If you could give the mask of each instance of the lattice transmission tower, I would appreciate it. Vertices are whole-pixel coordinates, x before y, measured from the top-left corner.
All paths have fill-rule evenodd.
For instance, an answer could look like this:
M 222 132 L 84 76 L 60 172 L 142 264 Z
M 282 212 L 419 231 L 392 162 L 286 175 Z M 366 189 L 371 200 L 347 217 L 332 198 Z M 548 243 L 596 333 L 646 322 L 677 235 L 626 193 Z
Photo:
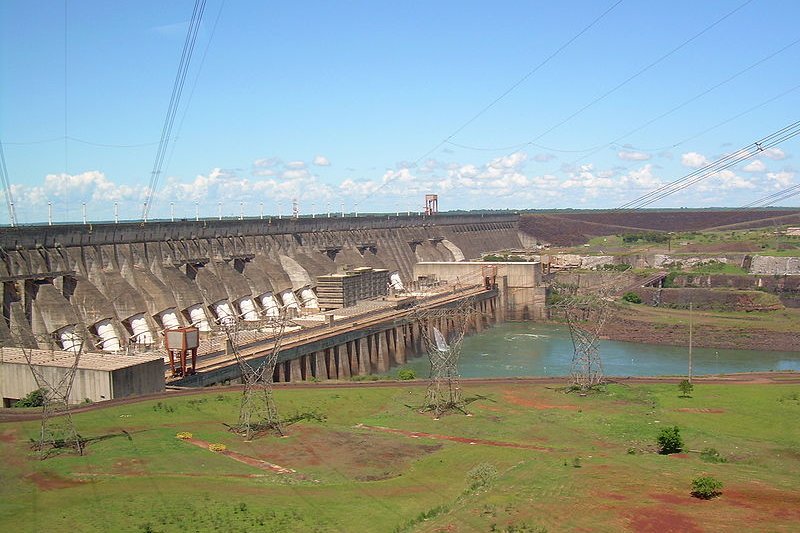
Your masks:
M 483 320 L 475 308 L 473 298 L 467 298 L 455 307 L 428 309 L 416 308 L 412 314 L 412 319 L 418 323 L 430 361 L 431 369 L 430 380 L 421 412 L 432 411 L 436 419 L 447 412 L 456 410 L 467 414 L 460 384 L 460 376 L 458 367 L 463 339 L 472 320 Z
M 573 354 L 571 363 L 570 376 L 572 386 L 583 392 L 603 383 L 605 378 L 599 347 L 599 341 L 604 327 L 611 313 L 611 299 L 606 290 L 598 290 L 592 293 L 579 294 L 576 289 L 569 294 L 562 296 L 551 308 L 563 312 L 568 324 L 573 345 Z
M 14 348 L 3 348 L 4 353 L 21 351 L 37 385 L 42 394 L 41 426 L 38 440 L 32 445 L 40 454 L 40 458 L 44 459 L 61 450 L 72 450 L 82 456 L 85 442 L 76 429 L 70 410 L 70 397 L 77 369 L 86 341 L 78 332 L 71 332 L 67 338 L 62 335 L 61 340 L 71 346 L 72 350 L 55 350 L 55 339 L 50 335 L 35 335 L 28 332 L 27 338 L 36 340 L 37 345 L 45 344 L 50 348 L 45 350 L 30 347 L 24 342 L 20 342 L 12 333 L 12 339 L 18 346 Z
M 284 434 L 277 408 L 273 396 L 272 386 L 274 373 L 287 325 L 286 309 L 282 309 L 280 315 L 263 318 L 261 330 L 269 333 L 272 344 L 269 348 L 266 356 L 248 360 L 239 350 L 239 321 L 231 321 L 222 326 L 232 348 L 233 354 L 241 372 L 243 388 L 238 423 L 229 429 L 243 436 L 248 441 L 271 430 L 281 435 Z

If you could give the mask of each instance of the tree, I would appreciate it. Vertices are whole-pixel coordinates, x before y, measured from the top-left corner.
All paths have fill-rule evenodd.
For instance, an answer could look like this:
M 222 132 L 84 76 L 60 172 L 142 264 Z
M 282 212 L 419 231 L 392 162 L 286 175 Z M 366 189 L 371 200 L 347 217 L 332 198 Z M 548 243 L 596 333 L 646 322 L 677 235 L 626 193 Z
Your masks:
M 641 297 L 637 294 L 631 291 L 629 291 L 624 294 L 622 298 L 624 301 L 636 304 L 640 304 L 643 302 L 642 301 Z
M 23 398 L 14 403 L 13 406 L 18 408 L 35 407 L 40 407 L 44 405 L 46 390 L 42 388 L 40 388 L 32 391 Z
M 694 497 L 702 499 L 711 499 L 721 494 L 722 482 L 710 476 L 700 476 L 692 480 L 692 489 L 691 493 Z
M 672 427 L 668 427 L 662 428 L 657 438 L 657 442 L 659 446 L 659 453 L 666 455 L 681 452 L 683 445 L 683 441 L 680 435 L 679 429 L 676 425 Z
M 687 379 L 683 379 L 678 385 L 678 387 L 681 392 L 681 397 L 690 397 L 690 394 L 693 390 L 693 384 Z
M 416 379 L 416 374 L 414 370 L 409 368 L 403 368 L 398 371 L 398 380 L 412 380 Z

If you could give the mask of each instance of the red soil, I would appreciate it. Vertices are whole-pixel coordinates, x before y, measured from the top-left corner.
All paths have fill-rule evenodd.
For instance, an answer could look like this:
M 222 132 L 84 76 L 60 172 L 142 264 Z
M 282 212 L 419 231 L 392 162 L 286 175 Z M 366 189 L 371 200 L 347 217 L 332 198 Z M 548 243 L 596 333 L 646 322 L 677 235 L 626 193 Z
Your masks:
M 228 457 L 239 462 L 267 471 L 271 471 L 280 474 L 296 474 L 295 470 L 284 467 L 259 459 L 254 458 L 240 453 L 229 450 L 225 450 L 220 452 L 214 452 Z M 201 448 L 208 449 L 210 443 L 199 439 L 192 438 L 190 439 L 185 439 L 185 441 Z
M 630 529 L 639 533 L 701 533 L 704 531 L 690 518 L 666 507 L 658 506 L 643 507 L 627 515 L 630 521 Z
M 532 399 L 521 398 L 509 392 L 504 394 L 504 401 L 513 405 L 541 410 L 553 409 L 576 410 L 579 408 L 574 405 L 557 405 L 542 403 Z
M 26 479 L 34 483 L 38 489 L 46 491 L 51 490 L 68 488 L 80 485 L 84 482 L 81 481 L 68 479 L 51 472 L 35 472 L 25 476 Z
M 522 449 L 528 449 L 540 451 L 550 451 L 550 449 L 543 447 L 534 445 L 469 438 L 428 433 L 422 432 L 416 432 L 380 426 L 370 426 L 362 424 L 357 424 L 356 428 L 403 435 L 413 438 L 426 438 L 438 440 L 444 440 L 474 445 L 481 445 Z

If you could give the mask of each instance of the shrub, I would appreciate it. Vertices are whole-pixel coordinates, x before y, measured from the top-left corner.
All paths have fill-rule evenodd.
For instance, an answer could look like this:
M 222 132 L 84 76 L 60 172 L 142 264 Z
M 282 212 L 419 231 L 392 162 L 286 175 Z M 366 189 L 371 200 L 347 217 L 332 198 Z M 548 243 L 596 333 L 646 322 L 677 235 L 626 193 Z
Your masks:
M 492 464 L 486 463 L 481 463 L 467 473 L 467 480 L 469 484 L 469 489 L 473 490 L 481 488 L 491 483 L 498 475 L 497 469 Z
M 622 298 L 624 301 L 636 304 L 641 304 L 642 300 L 640 296 L 634 292 L 630 291 L 625 293 Z
M 23 398 L 15 402 L 13 406 L 18 408 L 33 407 L 40 407 L 44 405 L 46 390 L 42 388 L 40 388 L 30 392 L 30 393 Z
M 412 380 L 416 379 L 416 373 L 413 369 L 407 368 L 403 368 L 398 371 L 398 380 Z
M 666 455 L 680 452 L 683 447 L 683 441 L 680 435 L 679 429 L 676 425 L 672 427 L 668 427 L 662 428 L 657 438 L 657 442 L 659 447 L 659 453 Z
M 701 476 L 694 479 L 693 478 L 691 495 L 697 498 L 704 499 L 711 499 L 721 494 L 723 483 L 710 476 Z
M 701 460 L 712 463 L 724 463 L 728 461 L 714 448 L 706 448 L 701 451 L 700 456 Z
M 193 438 L 193 434 L 189 432 L 180 432 L 176 434 L 176 438 L 180 439 L 181 440 L 188 440 Z
M 678 387 L 681 392 L 681 397 L 688 397 L 693 390 L 693 384 L 687 379 L 683 379 L 678 385 Z
M 225 444 L 219 443 L 211 443 L 208 445 L 208 449 L 213 452 L 221 452 L 227 450 L 227 446 Z

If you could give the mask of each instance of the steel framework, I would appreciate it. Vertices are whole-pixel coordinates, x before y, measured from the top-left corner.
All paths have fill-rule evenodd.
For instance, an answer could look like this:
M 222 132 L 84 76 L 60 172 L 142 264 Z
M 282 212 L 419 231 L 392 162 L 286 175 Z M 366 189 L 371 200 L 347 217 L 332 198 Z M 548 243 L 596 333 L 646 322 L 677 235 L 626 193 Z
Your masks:
M 573 345 L 573 353 L 570 372 L 571 384 L 580 391 L 584 392 L 604 382 L 605 377 L 599 347 L 599 340 L 606 322 L 610 315 L 610 299 L 603 289 L 591 294 L 577 294 L 577 289 L 570 294 L 563 297 L 551 307 L 564 313 L 568 324 Z
M 284 433 L 272 392 L 273 377 L 287 324 L 286 309 L 278 316 L 265 318 L 262 324 L 262 329 L 271 333 L 272 343 L 266 356 L 250 360 L 245 357 L 239 349 L 238 328 L 238 321 L 233 321 L 222 326 L 230 344 L 233 354 L 241 372 L 243 388 L 238 423 L 229 429 L 243 436 L 247 441 L 273 430 L 282 436 Z
M 456 410 L 467 414 L 460 384 L 458 365 L 463 339 L 472 319 L 482 319 L 477 313 L 472 298 L 467 298 L 456 307 L 429 309 L 415 309 L 411 318 L 418 323 L 429 356 L 431 368 L 430 380 L 421 412 L 432 411 L 436 419 L 447 412 Z
M 71 359 L 63 374 L 56 374 L 52 377 L 48 377 L 43 370 L 42 361 L 35 359 L 35 349 L 25 346 L 26 343 L 17 343 L 21 349 L 38 388 L 42 393 L 41 427 L 38 440 L 33 447 L 39 451 L 41 460 L 56 452 L 70 449 L 82 456 L 84 448 L 84 441 L 77 431 L 70 410 L 69 400 L 81 354 L 87 341 L 75 331 L 70 343 L 78 348 L 74 351 L 59 352 L 59 358 L 70 357 Z M 44 341 L 50 348 L 51 358 L 55 358 L 54 339 L 50 336 L 30 336 L 38 341 Z

